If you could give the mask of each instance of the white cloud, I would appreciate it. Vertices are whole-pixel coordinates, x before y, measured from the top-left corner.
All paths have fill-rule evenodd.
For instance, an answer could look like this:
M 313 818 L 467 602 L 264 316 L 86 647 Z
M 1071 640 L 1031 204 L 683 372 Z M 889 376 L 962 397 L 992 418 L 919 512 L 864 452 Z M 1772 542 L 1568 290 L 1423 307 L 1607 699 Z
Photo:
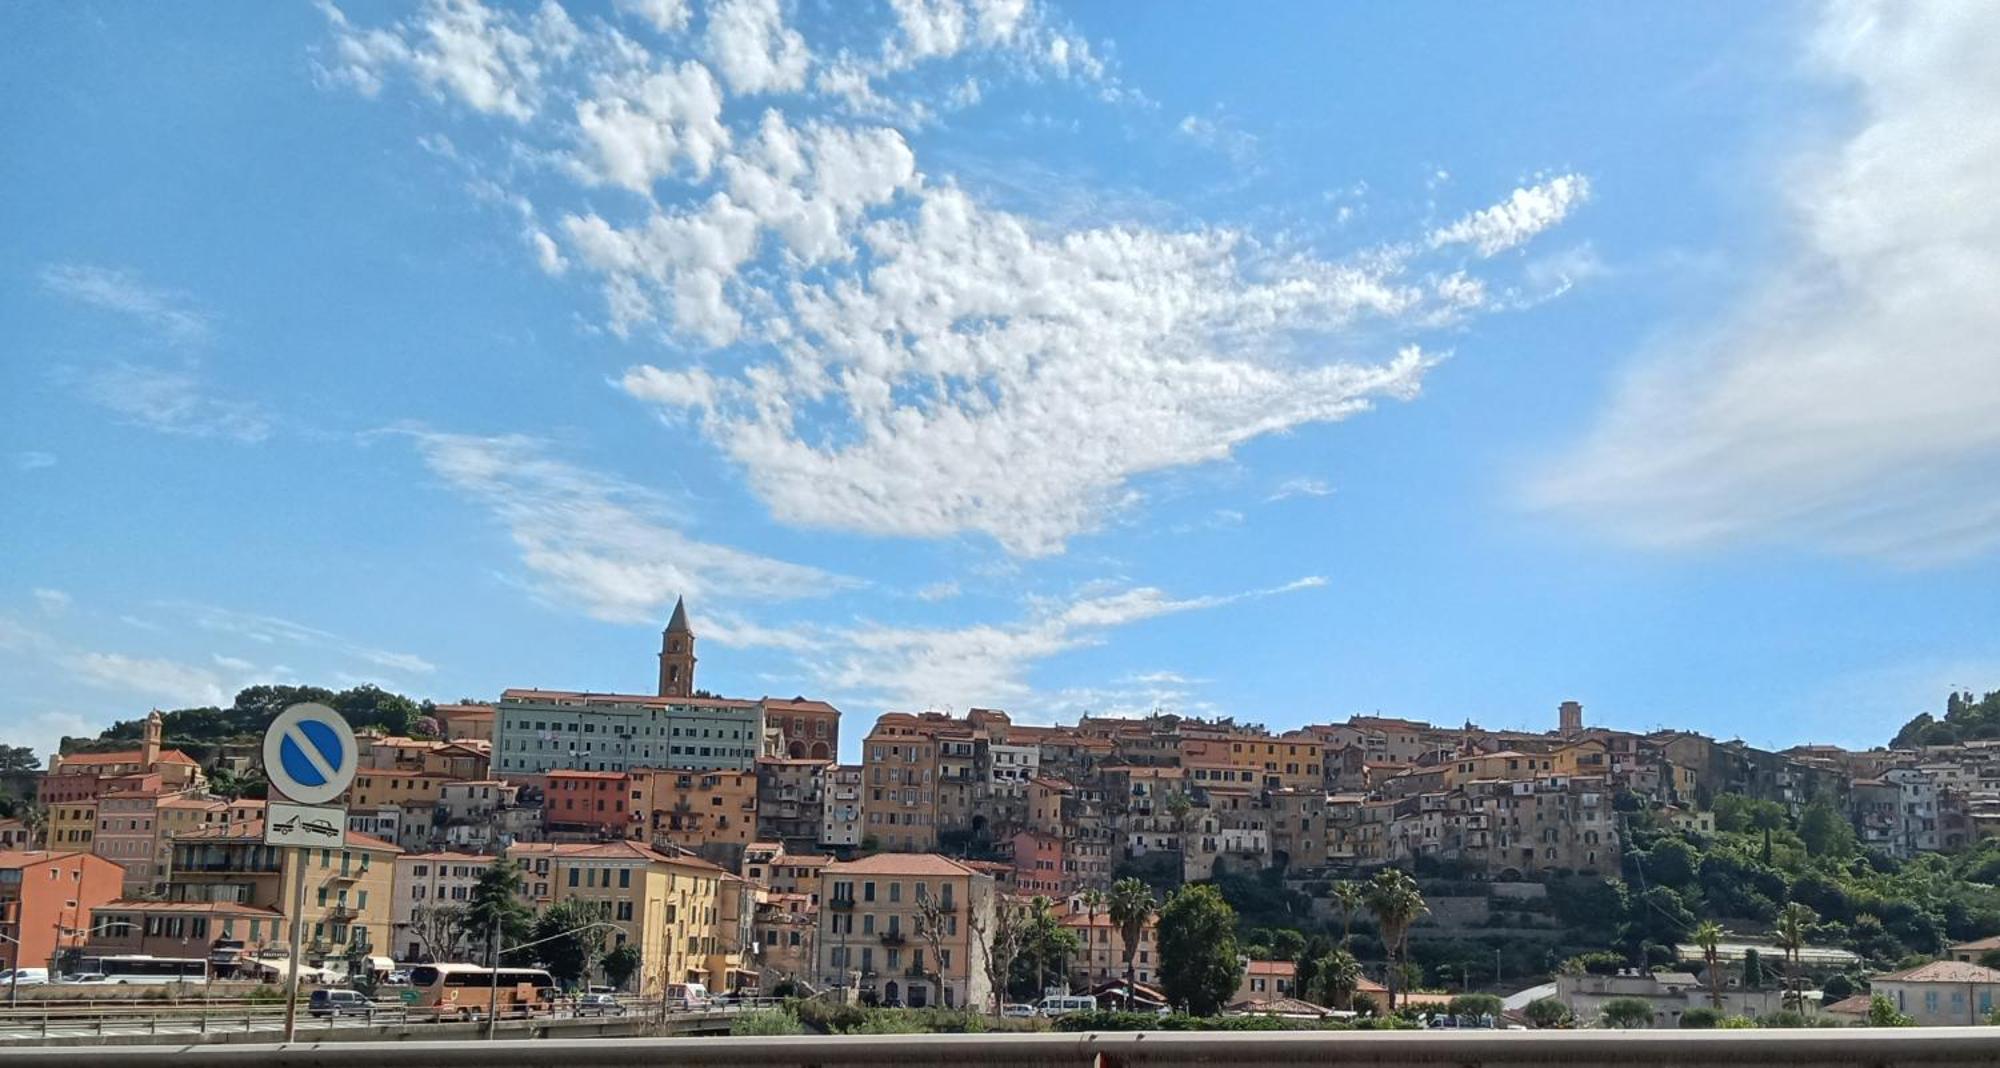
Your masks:
M 520 122 L 532 117 L 542 102 L 545 68 L 568 60 L 581 34 L 558 3 L 547 0 L 531 14 L 489 9 L 477 0 L 428 0 L 420 12 L 391 29 L 356 30 L 333 3 L 321 3 L 334 37 L 333 56 L 319 65 L 323 75 L 372 96 L 378 92 L 390 72 L 405 71 L 441 98 L 454 99 L 482 113 L 501 115 Z
M 1321 587 L 1326 581 L 1314 575 L 1274 587 L 1230 594 L 1178 598 L 1152 587 L 1088 590 L 1070 599 L 1037 601 L 1025 618 L 1008 624 L 936 628 L 900 627 L 863 622 L 849 627 L 726 630 L 736 644 L 784 648 L 798 654 L 803 674 L 819 689 L 850 699 L 903 708 L 1037 703 L 1041 698 L 1026 677 L 1034 665 L 1062 653 L 1102 643 L 1111 630 L 1146 620 Z M 703 637 L 715 637 L 712 625 Z
M 89 651 L 66 654 L 61 662 L 78 680 L 100 688 L 139 695 L 183 706 L 221 705 L 226 699 L 220 677 L 207 669 L 163 658 L 135 657 L 120 654 Z
M 688 0 L 616 0 L 615 6 L 618 11 L 641 18 L 659 32 L 665 34 L 676 33 L 686 28 L 692 13 Z
M 723 95 L 708 69 L 698 62 L 688 61 L 675 66 L 662 63 L 659 70 L 630 72 L 618 78 L 603 80 L 599 96 L 576 105 L 577 134 L 586 153 L 577 162 L 577 172 L 595 184 L 613 184 L 647 195 L 656 181 L 683 167 L 693 177 L 705 177 L 731 139 L 721 122 Z
M 68 711 L 38 711 L 19 715 L 0 716 L 0 743 L 31 748 L 40 756 L 46 766 L 47 757 L 59 751 L 61 739 L 66 736 L 94 737 L 97 731 L 84 716 Z
M 1226 119 L 1217 119 L 1189 114 L 1176 127 L 1180 134 L 1197 144 L 1222 153 L 1241 166 L 1248 166 L 1256 156 L 1257 140 L 1253 135 L 1239 129 Z
M 1589 198 L 1591 185 L 1585 176 L 1566 173 L 1529 187 L 1517 188 L 1507 200 L 1470 214 L 1429 234 L 1429 243 L 1434 249 L 1463 243 L 1473 246 L 1480 256 L 1489 257 L 1526 243 L 1542 232 L 1562 222 L 1571 211 Z
M 40 609 L 47 615 L 60 615 L 66 613 L 73 603 L 71 595 L 61 590 L 45 588 L 37 588 L 32 591 L 32 595 Z
M 235 657 L 215 653 L 212 658 L 216 665 L 226 670 L 240 674 L 248 674 L 256 671 L 256 665 L 250 661 Z
M 1577 514 L 1634 543 L 1672 548 L 1772 540 L 1921 564 L 1992 551 L 2000 536 L 2000 363 L 1993 351 L 2000 320 L 2000 126 L 1989 118 L 2000 92 L 2000 6 L 1846 3 L 1827 8 L 1813 42 L 1812 60 L 1859 92 L 1857 122 L 1839 143 L 1800 156 L 1778 180 L 1794 214 L 1790 256 L 1707 332 L 1672 343 L 1628 375 L 1590 435 L 1532 488 L 1535 501 Z
M 1242 234 L 1219 231 L 1175 233 L 1120 226 L 1044 235 L 1027 219 L 982 207 L 949 186 L 919 190 L 915 216 L 872 222 L 860 231 L 871 269 L 831 284 L 794 283 L 779 345 L 782 360 L 754 364 L 735 377 L 640 366 L 624 378 L 633 396 L 695 414 L 712 440 L 748 471 L 753 486 L 786 522 L 923 537 L 980 530 L 1019 555 L 1050 554 L 1132 498 L 1127 483 L 1145 473 L 1221 459 L 1242 442 L 1309 423 L 1340 420 L 1384 399 L 1412 396 L 1430 360 L 1412 345 L 1380 365 L 1324 359 L 1322 344 L 1362 319 L 1413 315 L 1429 297 L 1394 277 L 1394 268 L 1346 265 L 1268 252 Z M 807 409 L 821 416 L 812 426 L 798 418 Z
M 129 316 L 166 341 L 176 343 L 198 342 L 207 339 L 211 326 L 210 317 L 184 294 L 150 285 L 127 272 L 88 264 L 52 264 L 43 269 L 40 276 L 43 286 L 49 291 L 91 306 Z
M 287 644 L 354 659 L 409 675 L 431 674 L 436 666 L 421 656 L 372 647 L 324 630 L 278 617 L 230 610 L 208 605 L 175 603 L 164 606 L 204 630 L 239 637 L 267 645 Z
M 178 370 L 120 362 L 92 370 L 70 374 L 82 396 L 137 425 L 161 432 L 198 438 L 217 437 L 248 443 L 264 441 L 272 431 L 271 417 L 260 407 L 251 403 L 220 399 L 206 394 L 204 385 L 192 370 Z
M 958 597 L 962 591 L 959 583 L 954 580 L 943 580 L 922 587 L 916 591 L 916 596 L 921 600 L 932 602 L 948 600 Z
M 648 490 L 547 457 L 543 442 L 520 436 L 483 437 L 411 431 L 428 467 L 450 486 L 485 507 L 508 531 L 539 595 L 553 602 L 575 606 L 596 618 L 622 622 L 652 621 L 678 595 L 712 602 L 738 598 L 773 599 L 817 596 L 854 586 L 854 581 L 816 569 L 693 539 L 667 521 L 675 510 Z
M 53 454 L 48 452 L 31 450 L 13 454 L 14 467 L 22 471 L 31 471 L 43 469 L 55 466 L 59 459 Z
M 735 93 L 758 94 L 804 89 L 811 57 L 802 34 L 785 24 L 778 0 L 716 0 L 709 8 L 705 40 L 706 54 Z
M 1298 497 L 1325 497 L 1334 493 L 1333 487 L 1322 479 L 1307 477 L 1291 478 L 1282 483 L 1266 498 L 1267 502 L 1275 502 Z
M 542 269 L 600 286 L 613 334 L 664 341 L 668 354 L 630 368 L 622 387 L 702 435 L 735 465 L 780 522 L 926 538 L 982 532 L 1018 556 L 1050 555 L 1135 504 L 1145 475 L 1224 459 L 1250 440 L 1346 418 L 1384 400 L 1413 397 L 1432 362 L 1416 336 L 1504 306 L 1473 273 L 1426 270 L 1419 240 L 1337 256 L 1304 251 L 1290 234 L 1048 218 L 997 209 L 949 178 L 928 176 L 902 131 L 866 116 L 947 107 L 938 90 L 970 103 L 990 75 L 1095 87 L 1100 98 L 1140 99 L 1117 85 L 1090 44 L 1029 0 L 908 0 L 874 42 L 813 52 L 777 0 L 718 0 L 686 43 L 706 59 L 650 51 L 601 21 L 589 24 L 561 62 L 528 45 L 537 77 L 519 99 L 551 102 L 509 137 L 512 159 L 540 160 L 581 185 L 542 231 L 532 206 L 520 212 Z M 456 10 L 458 21 L 537 40 L 525 18 Z M 441 8 L 383 32 L 414 53 Z M 1585 180 L 1568 175 L 1522 195 L 1580 198 Z M 1555 218 L 1514 219 L 1509 202 L 1483 228 L 1554 225 Z M 775 98 L 759 113 L 743 95 L 799 92 L 818 99 Z M 1203 119 L 1194 132 L 1222 139 L 1224 125 Z M 339 18 L 335 37 L 369 39 Z M 596 187 L 618 187 L 641 196 L 598 197 Z

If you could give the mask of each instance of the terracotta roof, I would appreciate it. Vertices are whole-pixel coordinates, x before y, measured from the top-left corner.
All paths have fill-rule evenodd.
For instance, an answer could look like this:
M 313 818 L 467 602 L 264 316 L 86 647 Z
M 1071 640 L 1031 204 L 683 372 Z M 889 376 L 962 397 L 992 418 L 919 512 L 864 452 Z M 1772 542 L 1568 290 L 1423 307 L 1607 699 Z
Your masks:
M 92 906 L 92 911 L 111 910 L 138 912 L 160 912 L 184 914 L 212 914 L 272 916 L 283 916 L 277 909 L 233 902 L 191 901 L 166 901 L 135 899 L 119 899 L 104 904 Z
M 837 709 L 825 701 L 814 699 L 777 699 L 766 697 L 763 702 L 767 708 L 788 711 L 803 711 L 823 713 L 838 713 Z
M 259 818 L 254 820 L 241 821 L 225 826 L 218 826 L 185 832 L 174 836 L 174 841 L 248 841 L 262 844 L 265 833 L 265 820 Z M 372 836 L 349 830 L 345 832 L 344 847 L 383 852 L 402 853 L 401 849 L 393 844 Z
M 1972 952 L 1982 952 L 2000 949 L 2000 935 L 1996 935 L 1971 941 L 1954 944 L 1950 947 L 1953 951 Z
M 534 843 L 516 843 L 508 849 L 508 857 L 542 855 L 588 859 L 633 860 L 677 864 L 729 874 L 716 865 L 692 855 L 674 855 L 655 850 L 639 842 L 620 839 L 603 842 L 561 843 L 554 842 Z
M 1953 961 L 1935 961 L 1917 967 L 1875 976 L 1872 981 L 1966 983 L 2000 983 L 2000 971 L 1975 964 Z
M 827 866 L 823 874 L 836 876 L 853 874 L 860 875 L 966 876 L 980 874 L 959 861 L 935 853 L 880 853 L 849 862 L 837 862 Z
M 1030 780 L 1030 784 L 1049 789 L 1064 791 L 1073 790 L 1074 786 L 1063 779 L 1045 776 L 1038 776 Z
M 501 858 L 495 856 L 449 851 L 421 853 L 405 853 L 398 862 L 446 862 L 465 861 L 489 864 Z
M 628 778 L 626 773 L 620 772 L 553 769 L 545 773 L 550 779 L 561 778 L 615 780 Z
M 21 850 L 0 852 L 0 869 L 15 869 L 63 859 L 72 856 L 86 856 L 91 854 L 80 851 Z
M 1296 965 L 1293 961 L 1279 960 L 1266 960 L 1262 961 L 1252 960 L 1247 963 L 1245 974 L 1261 976 L 1294 977 L 1296 973 Z
M 1865 1017 L 1870 1012 L 1872 1005 L 1872 995 L 1863 993 L 1853 995 L 1822 1007 L 1821 1011 L 1827 1013 Z
M 1241 1014 L 1256 1015 L 1270 1015 L 1294 1017 L 1324 1017 L 1330 1014 L 1330 1009 L 1305 1000 L 1289 997 L 1276 997 L 1265 999 L 1254 999 L 1233 1003 L 1227 1006 L 1228 1011 Z
M 830 758 L 797 758 L 758 756 L 755 761 L 760 764 L 783 765 L 830 765 L 836 763 Z
M 63 765 L 82 765 L 86 766 L 120 764 L 142 764 L 144 754 L 142 749 L 103 752 L 90 752 L 59 755 Z M 162 749 L 156 762 L 188 765 L 196 765 L 195 761 L 176 749 Z
M 620 704 L 653 707 L 679 706 L 721 708 L 755 708 L 759 702 L 742 699 L 687 697 L 664 697 L 649 695 L 547 690 L 527 688 L 512 688 L 503 692 L 502 701 L 577 701 L 587 704 Z

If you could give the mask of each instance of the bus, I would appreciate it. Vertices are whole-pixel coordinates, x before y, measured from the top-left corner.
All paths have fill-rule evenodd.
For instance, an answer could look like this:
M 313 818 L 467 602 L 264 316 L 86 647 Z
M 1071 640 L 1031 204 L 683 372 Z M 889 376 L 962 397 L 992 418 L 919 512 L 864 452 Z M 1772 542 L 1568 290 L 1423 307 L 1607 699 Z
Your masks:
M 532 1016 L 552 1010 L 556 991 L 554 980 L 546 970 L 521 968 L 501 968 L 496 979 L 494 970 L 474 964 L 417 964 L 410 969 L 410 987 L 403 997 L 412 1009 L 434 1011 L 440 1019 L 483 1020 L 490 1002 L 496 1004 L 499 1018 Z
M 108 955 L 84 958 L 77 972 L 84 974 L 94 973 L 104 976 L 100 982 L 117 985 L 167 984 L 172 983 L 203 983 L 209 978 L 209 962 L 203 958 L 168 958 L 134 954 L 130 955 Z

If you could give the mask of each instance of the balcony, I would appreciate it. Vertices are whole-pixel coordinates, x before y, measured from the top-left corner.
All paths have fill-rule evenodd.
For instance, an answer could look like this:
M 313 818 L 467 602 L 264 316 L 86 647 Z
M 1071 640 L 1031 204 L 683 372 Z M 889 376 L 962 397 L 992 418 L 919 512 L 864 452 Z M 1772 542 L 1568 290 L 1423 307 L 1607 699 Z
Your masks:
M 885 946 L 898 947 L 906 944 L 906 937 L 901 931 L 891 930 L 880 934 L 880 942 Z
M 855 900 L 850 897 L 829 897 L 825 903 L 828 908 L 835 911 L 852 911 L 855 906 Z
M 932 972 L 920 963 L 912 963 L 905 968 L 902 974 L 909 978 L 921 979 L 928 978 Z

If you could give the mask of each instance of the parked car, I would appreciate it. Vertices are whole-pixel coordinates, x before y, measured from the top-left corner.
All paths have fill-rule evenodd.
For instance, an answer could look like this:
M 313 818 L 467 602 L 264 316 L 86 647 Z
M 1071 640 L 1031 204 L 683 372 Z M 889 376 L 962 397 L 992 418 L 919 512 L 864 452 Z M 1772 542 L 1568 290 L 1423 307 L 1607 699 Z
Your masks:
M 403 986 L 410 985 L 411 979 L 409 971 L 400 969 L 389 972 L 385 977 L 383 981 L 385 985 Z
M 1089 1012 L 1097 1009 L 1097 1002 L 1089 996 L 1076 995 L 1047 996 L 1037 1005 L 1037 1010 L 1040 1015 L 1047 1018 L 1055 1018 L 1075 1012 Z
M 323 987 L 314 990 L 310 996 L 308 1010 L 310 1015 L 317 1018 L 325 1018 L 343 1016 L 360 1016 L 372 1019 L 374 1004 L 358 991 Z
M 1006 1018 L 1032 1018 L 1037 1014 L 1034 1005 L 1019 1003 L 1007 1003 L 1002 1006 L 1002 1016 Z
M 106 974 L 99 972 L 91 972 L 89 973 L 78 973 L 63 978 L 62 982 L 72 984 L 106 984 L 110 981 Z
M 44 984 L 49 982 L 49 971 L 45 968 L 28 967 L 15 970 L 0 970 L 0 984 Z
M 619 1003 L 613 995 L 608 993 L 588 993 L 581 996 L 576 1003 L 574 1015 L 578 1017 L 593 1016 L 623 1016 L 626 1011 L 625 1006 Z

